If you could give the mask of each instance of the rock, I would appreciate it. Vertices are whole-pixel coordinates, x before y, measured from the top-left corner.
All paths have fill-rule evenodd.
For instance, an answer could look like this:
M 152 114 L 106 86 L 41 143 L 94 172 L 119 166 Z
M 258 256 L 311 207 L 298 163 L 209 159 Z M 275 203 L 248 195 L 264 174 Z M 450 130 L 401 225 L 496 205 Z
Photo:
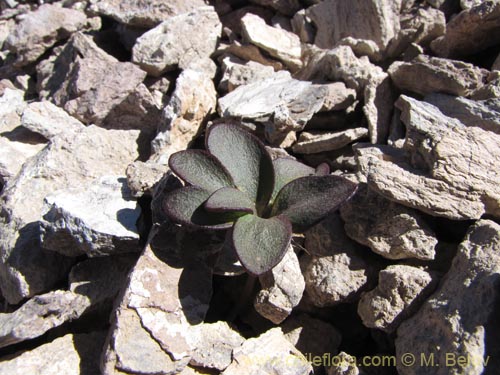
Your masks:
M 306 15 L 306 9 L 301 9 L 292 17 L 291 22 L 292 31 L 299 36 L 301 42 L 310 44 L 314 43 L 315 32 L 315 28 L 311 21 Z
M 152 162 L 164 165 L 168 165 L 168 160 L 171 154 L 178 151 L 186 149 L 190 143 L 199 133 L 206 121 L 208 116 L 216 110 L 217 94 L 215 88 L 211 79 L 201 72 L 192 70 L 184 70 L 177 79 L 175 91 L 172 95 L 168 105 L 163 112 L 163 118 L 159 126 L 158 133 L 152 143 L 153 155 L 151 159 Z
M 2 195 L 2 210 L 4 214 L 1 219 L 0 252 L 2 261 L 0 265 L 0 285 L 2 293 L 9 303 L 14 304 L 24 298 L 29 297 L 49 289 L 66 274 L 73 260 L 51 251 L 42 250 L 40 242 L 40 222 L 43 212 L 43 199 L 56 190 L 76 187 L 85 185 L 102 176 L 112 174 L 123 175 L 127 165 L 138 157 L 137 148 L 138 131 L 107 130 L 92 126 L 86 127 L 68 123 L 66 131 L 53 137 L 44 149 L 25 163 L 18 175 L 9 182 Z
M 495 216 L 500 215 L 500 192 L 499 187 L 500 175 L 495 169 L 491 169 L 491 165 L 496 165 L 500 157 L 500 136 L 496 134 L 477 127 L 466 127 L 458 121 L 445 116 L 434 106 L 408 97 L 402 96 L 397 103 L 398 108 L 402 111 L 401 118 L 407 129 L 405 148 L 410 154 L 414 164 L 430 171 L 430 176 L 434 179 L 442 181 L 465 195 L 468 200 L 478 205 L 485 212 Z M 469 218 L 479 218 L 476 214 Z M 433 145 L 428 148 L 421 145 Z
M 292 246 L 290 245 L 283 259 L 269 272 L 259 277 L 259 279 L 262 289 L 257 295 L 254 301 L 254 306 L 258 313 L 275 324 L 280 324 L 292 313 L 292 309 L 298 305 L 302 297 L 305 286 L 298 259 Z
M 140 129 L 150 134 L 156 131 L 157 126 L 161 113 L 154 98 L 147 88 L 142 83 L 147 74 L 132 63 L 126 62 L 120 62 L 100 49 L 90 38 L 78 32 L 68 42 L 60 52 L 38 65 L 38 89 L 40 97 L 51 101 L 64 109 L 70 114 L 86 124 L 92 124 L 111 129 Z
M 291 343 L 287 341 L 280 328 L 273 328 L 260 336 L 246 340 L 241 347 L 234 350 L 233 355 L 233 362 L 226 370 L 222 372 L 222 375 L 234 375 L 241 374 L 256 375 L 265 373 L 299 375 L 308 375 L 312 370 L 312 368 L 305 358 Z
M 221 44 L 218 49 L 218 53 L 226 53 L 231 54 L 243 60 L 248 61 L 254 61 L 259 63 L 263 65 L 273 67 L 274 70 L 277 71 L 284 69 L 283 64 L 276 60 L 270 58 L 264 55 L 259 48 L 251 44 L 243 43 L 236 40 L 229 45 Z
M 389 132 L 389 125 L 392 117 L 393 109 L 394 96 L 389 77 L 387 75 L 378 80 L 372 81 L 366 87 L 364 93 L 364 100 L 365 104 L 363 110 L 368 123 L 368 128 L 370 136 L 370 140 L 373 144 L 386 142 Z
M 75 257 L 82 255 L 86 255 L 90 257 L 140 251 L 138 231 L 136 225 L 141 211 L 136 202 L 132 198 L 124 177 L 110 176 L 105 176 L 87 186 L 62 190 L 45 197 L 46 212 L 43 216 L 41 238 L 41 243 L 43 248 L 54 251 L 66 256 Z
M 355 141 L 368 136 L 368 129 L 360 127 L 336 132 L 313 131 L 305 132 L 301 133 L 297 142 L 292 148 L 293 152 L 301 154 L 308 154 L 336 150 L 341 148 Z
M 486 130 L 500 134 L 500 98 L 479 101 L 471 100 L 464 98 L 441 94 L 432 94 L 425 97 L 425 101 L 437 107 L 444 114 L 449 117 L 455 118 L 467 126 L 476 126 Z
M 165 165 L 158 164 L 151 162 L 147 162 L 135 161 L 127 167 L 126 173 L 127 177 L 127 184 L 132 197 L 137 198 L 146 195 L 151 195 L 155 186 L 166 173 L 169 168 Z
M 83 12 L 78 11 L 51 4 L 43 4 L 34 11 L 25 14 L 18 17 L 18 23 L 11 33 L 5 41 L 5 45 L 11 52 L 16 54 L 16 60 L 15 65 L 20 66 L 24 66 L 34 62 L 46 51 L 56 43 L 61 40 L 69 38 L 72 33 L 84 28 L 87 18 Z
M 327 375 L 359 375 L 360 372 L 357 366 L 357 361 L 356 357 L 350 355 L 344 352 L 340 352 L 337 356 L 337 363 L 336 363 L 329 367 L 327 371 Z
M 432 292 L 438 280 L 426 271 L 415 267 L 403 265 L 393 265 L 379 272 L 379 282 L 377 288 L 362 295 L 358 305 L 358 313 L 362 319 L 365 326 L 382 330 L 386 332 L 394 332 L 401 323 L 416 312 L 422 303 Z
M 500 70 L 500 54 L 499 54 L 492 65 L 491 69 L 492 71 L 495 70 Z
M 446 26 L 446 33 L 442 36 L 434 40 L 431 44 L 431 48 L 438 56 L 450 58 L 471 55 L 491 47 L 500 43 L 500 3 L 495 0 L 482 2 L 478 5 L 463 11 L 449 21 Z
M 104 332 L 95 332 L 86 334 L 68 334 L 36 348 L 22 353 L 17 353 L 11 356 L 2 358 L 3 362 L 0 362 L 0 373 L 16 375 L 33 374 L 54 375 L 63 373 L 68 375 L 95 374 L 99 373 L 99 358 L 105 336 Z
M 462 62 L 457 60 L 451 60 L 423 55 L 420 55 L 410 62 L 395 62 L 389 67 L 388 72 L 394 84 L 401 90 L 406 90 L 420 94 L 425 95 L 436 92 L 445 93 L 458 96 L 470 96 L 474 91 L 483 86 L 488 74 L 486 70 L 476 67 L 471 64 Z
M 269 78 L 274 75 L 274 69 L 269 66 L 263 65 L 257 62 L 251 61 L 245 62 L 231 55 L 224 58 L 222 62 L 223 77 L 222 78 L 219 85 L 219 89 L 226 93 L 232 91 L 238 87 L 247 84 L 249 84 Z
M 301 260 L 302 269 L 306 285 L 305 289 L 312 303 L 318 307 L 332 306 L 340 303 L 351 302 L 357 298 L 363 289 L 367 287 L 368 277 L 370 272 L 369 267 L 365 260 L 358 255 L 352 247 L 350 248 L 345 248 L 339 251 L 331 251 L 331 255 L 323 256 L 304 256 Z
M 270 78 L 241 86 L 223 97 L 219 101 L 219 114 L 223 117 L 233 117 L 260 122 L 267 126 L 268 140 L 281 142 L 286 135 L 293 130 L 301 130 L 316 112 L 320 111 L 328 92 L 324 85 L 314 85 L 310 82 L 293 79 L 287 71 L 276 73 Z
M 197 8 L 205 6 L 206 2 L 202 0 L 177 0 L 166 3 L 153 0 L 129 0 L 125 2 L 116 0 L 100 0 L 93 4 L 91 9 L 102 15 L 113 18 L 117 21 L 132 26 L 143 28 L 152 28 L 167 19 L 177 15 L 195 10 Z
M 270 7 L 283 14 L 289 16 L 293 15 L 302 8 L 302 6 L 299 0 L 251 0 L 251 2 L 260 5 Z
M 199 7 L 191 12 L 171 17 L 138 38 L 132 50 L 132 61 L 137 64 L 151 75 L 157 77 L 169 70 L 177 68 L 213 71 L 213 62 L 207 62 L 210 68 L 206 69 L 200 65 L 200 61 L 207 61 L 216 48 L 218 39 L 221 35 L 222 27 L 217 14 L 212 7 Z
M 3 93 L 0 97 L 0 185 L 5 185 L 11 179 L 18 174 L 26 160 L 37 154 L 45 145 L 45 140 L 21 127 L 21 117 L 28 104 L 24 100 L 22 91 L 15 89 L 5 88 Z
M 335 82 L 323 85 L 328 89 L 328 93 L 323 104 L 322 111 L 336 111 L 343 110 L 351 106 L 354 102 L 356 98 L 356 92 L 352 89 L 347 88 L 343 82 Z
M 363 185 L 352 198 L 341 207 L 341 214 L 344 221 L 347 234 L 356 241 L 371 248 L 374 252 L 390 259 L 399 259 L 414 258 L 424 260 L 430 260 L 434 259 L 437 240 L 435 235 L 418 212 L 388 200 Z
M 293 72 L 301 68 L 302 64 L 301 57 L 302 51 L 300 39 L 294 34 L 285 30 L 273 27 L 267 25 L 263 19 L 256 15 L 249 13 L 242 18 L 242 30 L 245 40 L 261 48 L 269 54 L 282 62 Z
M 330 353 L 334 354 L 338 352 L 338 348 L 341 342 L 341 336 L 337 329 L 330 324 L 318 319 L 313 318 L 306 314 L 299 314 L 301 315 L 291 317 L 283 323 L 282 328 L 286 338 L 299 350 L 303 353 L 312 356 L 322 356 L 326 353 Z M 317 339 L 321 336 L 321 340 Z
M 470 97 L 470 99 L 475 100 L 484 100 L 496 98 L 500 98 L 500 78 L 494 77 L 488 81 L 488 83 L 476 90 Z M 496 71 L 492 72 L 493 73 Z
M 212 292 L 212 271 L 207 265 L 206 255 L 209 242 L 205 234 L 180 232 L 171 224 L 166 224 L 160 229 L 160 234 L 155 235 L 152 244 L 147 246 L 128 278 L 128 284 L 112 317 L 112 323 L 101 368 L 104 375 L 126 373 L 179 373 L 190 362 L 197 335 L 196 326 L 202 322 L 207 311 Z
M 340 40 L 348 36 L 357 39 L 373 41 L 381 50 L 385 49 L 392 38 L 396 36 L 399 30 L 399 14 L 401 1 L 374 1 L 325 0 L 306 9 L 306 15 L 312 22 L 317 30 L 314 44 L 321 48 L 328 49 L 334 48 Z
M 85 310 L 90 304 L 88 299 L 81 295 L 68 291 L 54 291 L 46 294 L 34 297 L 14 312 L 7 314 L 0 314 L 0 348 L 40 336 L 49 330 L 62 324 L 80 317 Z
M 190 365 L 206 368 L 210 368 L 222 371 L 226 369 L 231 364 L 233 350 L 240 347 L 244 343 L 245 339 L 240 334 L 235 331 L 225 322 L 218 322 L 211 324 L 205 323 L 195 326 L 195 347 L 190 361 Z
M 225 32 L 229 36 L 231 43 L 236 42 L 242 38 L 243 32 L 242 22 L 242 18 L 248 14 L 256 15 L 264 20 L 268 24 L 272 24 L 272 18 L 276 15 L 271 9 L 260 6 L 252 5 L 244 5 L 243 3 L 241 8 L 239 7 L 223 16 L 221 16 L 221 20 L 224 26 Z
M 468 10 L 472 8 L 482 4 L 486 0 L 460 0 L 460 6 L 462 10 Z
M 494 368 L 498 366 L 498 359 L 491 354 L 498 352 L 498 333 L 495 319 L 498 307 L 498 279 L 500 271 L 499 249 L 500 245 L 500 225 L 488 220 L 481 220 L 470 228 L 464 240 L 460 245 L 451 267 L 435 293 L 429 298 L 415 315 L 402 323 L 397 332 L 396 347 L 396 355 L 399 356 L 403 353 L 411 353 L 428 358 L 432 355 L 435 367 L 423 367 L 419 365 L 407 366 L 398 365 L 398 372 L 403 375 L 416 374 L 447 374 L 451 372 L 458 374 L 482 374 L 485 369 L 485 362 Z M 470 359 L 459 362 L 458 358 Z

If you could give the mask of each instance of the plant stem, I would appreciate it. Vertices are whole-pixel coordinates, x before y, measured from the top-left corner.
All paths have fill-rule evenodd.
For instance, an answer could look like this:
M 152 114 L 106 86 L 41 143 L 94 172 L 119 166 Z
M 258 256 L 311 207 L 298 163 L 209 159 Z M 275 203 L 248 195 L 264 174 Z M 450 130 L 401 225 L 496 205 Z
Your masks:
M 247 277 L 244 288 L 237 304 L 233 308 L 230 313 L 227 320 L 229 322 L 233 322 L 238 315 L 249 302 L 250 297 L 251 298 L 257 278 L 251 274 L 247 274 Z

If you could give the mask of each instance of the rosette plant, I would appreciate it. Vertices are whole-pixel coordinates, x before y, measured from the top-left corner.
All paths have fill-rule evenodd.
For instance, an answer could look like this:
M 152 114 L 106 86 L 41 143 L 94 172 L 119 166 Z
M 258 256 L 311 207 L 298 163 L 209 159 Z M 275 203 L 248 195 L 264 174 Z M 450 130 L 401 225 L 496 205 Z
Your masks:
M 185 186 L 169 193 L 162 204 L 168 217 L 175 223 L 200 228 L 219 230 L 229 230 L 230 243 L 243 267 L 253 276 L 258 276 L 270 270 L 280 262 L 289 246 L 293 232 L 301 232 L 318 222 L 352 195 L 356 189 L 356 184 L 339 176 L 329 175 L 329 168 L 324 166 L 316 170 L 294 160 L 283 158 L 272 160 L 263 143 L 256 137 L 238 125 L 220 123 L 209 128 L 205 140 L 206 150 L 192 149 L 174 153 L 169 160 L 170 169 L 185 182 Z

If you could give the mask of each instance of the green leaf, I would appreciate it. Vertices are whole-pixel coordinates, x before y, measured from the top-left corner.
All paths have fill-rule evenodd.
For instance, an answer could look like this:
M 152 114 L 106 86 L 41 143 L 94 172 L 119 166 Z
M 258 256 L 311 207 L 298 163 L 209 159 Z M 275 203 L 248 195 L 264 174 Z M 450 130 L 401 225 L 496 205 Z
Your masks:
M 211 192 L 213 192 L 223 187 L 233 187 L 234 183 L 228 171 L 223 166 L 220 161 L 206 151 L 202 150 L 186 150 L 172 154 L 169 160 L 169 165 L 172 171 L 189 184 L 200 187 Z
M 249 273 L 258 276 L 270 270 L 280 262 L 284 255 L 290 243 L 292 234 L 290 222 L 284 217 L 279 216 L 267 219 L 261 218 L 255 215 L 246 215 L 239 218 L 236 222 L 233 228 L 233 245 L 241 263 Z
M 222 212 L 235 211 L 245 213 L 255 213 L 255 204 L 250 200 L 246 194 L 235 188 L 221 188 L 212 194 L 205 203 L 205 210 L 213 212 Z
M 331 211 L 335 209 L 354 194 L 357 188 L 357 184 L 339 176 L 330 175 L 326 176 L 313 176 L 303 177 L 292 181 L 283 187 L 283 189 L 278 193 L 271 212 L 271 216 L 280 215 L 286 216 L 291 222 L 295 231 L 302 231 L 315 224 L 322 219 Z
M 294 180 L 298 178 L 307 176 L 312 175 L 316 172 L 314 169 L 304 164 L 292 159 L 284 158 L 278 158 L 273 161 L 273 165 L 275 173 L 275 183 L 273 192 L 271 202 L 275 199 L 277 194 L 285 185 Z
M 239 126 L 221 123 L 213 126 L 207 131 L 206 146 L 208 151 L 217 158 L 228 171 L 232 177 L 237 188 L 246 193 L 251 200 L 255 202 L 258 212 L 261 212 L 266 206 L 272 194 L 274 183 L 274 171 L 271 158 L 260 140 Z
M 188 186 L 173 191 L 167 195 L 163 203 L 163 207 L 166 214 L 173 222 L 199 228 L 214 229 L 226 229 L 232 226 L 233 222 L 240 216 L 234 213 L 215 213 L 206 211 L 203 206 L 211 194 L 209 190 L 194 186 Z

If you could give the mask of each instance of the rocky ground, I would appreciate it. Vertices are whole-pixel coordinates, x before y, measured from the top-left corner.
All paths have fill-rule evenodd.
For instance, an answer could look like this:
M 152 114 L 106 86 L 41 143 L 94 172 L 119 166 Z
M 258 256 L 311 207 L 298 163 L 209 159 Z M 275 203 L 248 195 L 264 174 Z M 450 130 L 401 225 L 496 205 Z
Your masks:
M 169 0 L 71 0 L 36 2 L 1 0 L 0 9 L 0 374 L 186 374 L 324 374 L 328 375 L 383 374 L 499 374 L 500 355 L 500 0 L 459 0 Z M 265 141 L 274 157 L 293 157 L 313 167 L 327 161 L 333 172 L 360 183 L 356 196 L 323 221 L 294 240 L 281 264 L 263 277 L 235 319 L 229 318 L 241 295 L 246 276 L 223 249 L 220 232 L 186 230 L 169 222 L 160 208 L 164 196 L 180 184 L 166 164 L 171 153 L 191 147 L 202 147 L 205 128 L 220 121 L 241 122 Z

